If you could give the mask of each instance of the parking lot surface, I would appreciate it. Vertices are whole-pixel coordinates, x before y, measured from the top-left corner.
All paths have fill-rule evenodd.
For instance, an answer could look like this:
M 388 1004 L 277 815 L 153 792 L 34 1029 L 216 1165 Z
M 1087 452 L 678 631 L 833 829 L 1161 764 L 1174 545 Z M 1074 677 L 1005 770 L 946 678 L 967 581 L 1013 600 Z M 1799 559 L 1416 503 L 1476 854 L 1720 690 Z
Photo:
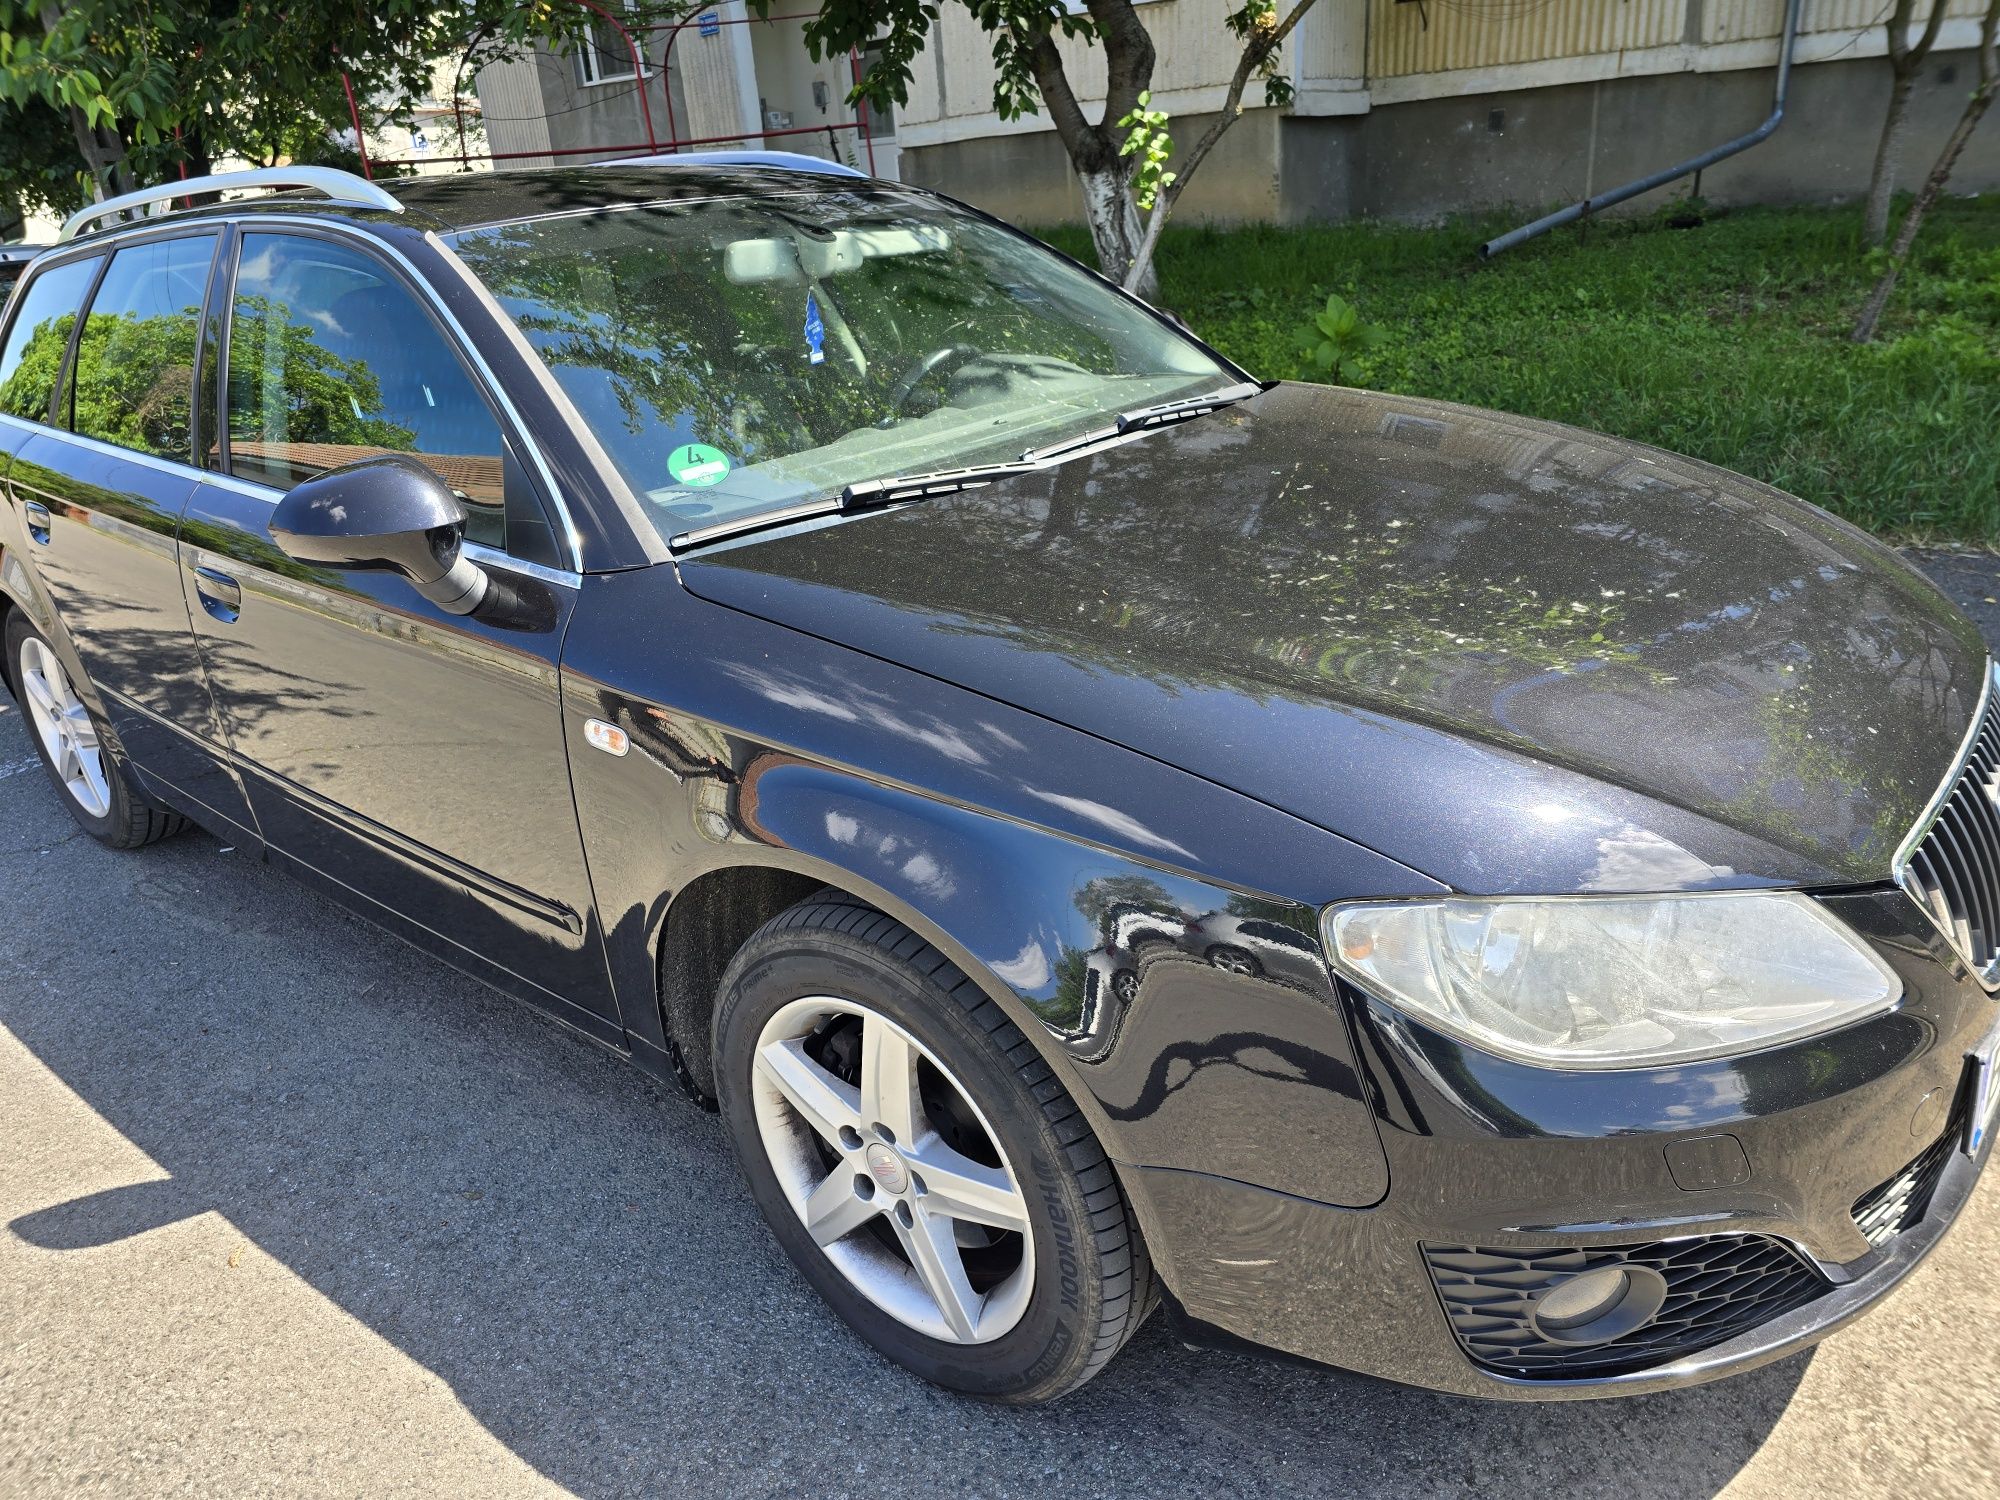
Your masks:
M 494 1494 L 1129 1495 L 1613 1495 L 1629 1497 L 2000 1494 L 1999 1187 L 1989 1178 L 1941 1248 L 1887 1303 L 1813 1352 L 1720 1385 L 1618 1402 L 1509 1407 L 1430 1396 L 1331 1371 L 1181 1349 L 1157 1317 L 1101 1378 L 1058 1407 L 1019 1412 L 964 1402 L 899 1373 L 846 1333 L 791 1270 L 746 1199 L 717 1123 L 592 1046 L 200 834 L 120 855 L 79 834 L 48 787 L 10 704 L 0 719 L 0 1495 Z M 1930 565 L 1990 629 L 2000 615 L 1991 560 L 1946 558 Z

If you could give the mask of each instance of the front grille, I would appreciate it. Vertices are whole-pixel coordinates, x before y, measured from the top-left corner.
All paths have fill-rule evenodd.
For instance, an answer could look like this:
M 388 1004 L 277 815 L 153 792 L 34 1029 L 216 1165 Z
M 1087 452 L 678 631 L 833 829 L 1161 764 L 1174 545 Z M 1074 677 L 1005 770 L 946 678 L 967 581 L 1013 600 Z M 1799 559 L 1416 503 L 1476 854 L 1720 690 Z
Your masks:
M 2000 707 L 1989 688 L 1963 765 L 1921 836 L 1899 864 L 1898 878 L 1982 980 L 1990 983 L 2000 971 L 2000 709 Z
M 1962 1128 L 1955 1119 L 1942 1136 L 1893 1177 L 1862 1196 L 1852 1207 L 1852 1217 L 1869 1244 L 1877 1247 L 1922 1220 L 1942 1172 L 1955 1148 Z
M 1624 1246 L 1513 1250 L 1425 1245 L 1424 1253 L 1454 1332 L 1468 1355 L 1482 1365 L 1516 1377 L 1547 1379 L 1616 1375 L 1661 1364 L 1725 1341 L 1814 1299 L 1829 1284 L 1792 1249 L 1764 1236 L 1733 1234 Z M 1572 1275 L 1605 1266 L 1642 1265 L 1661 1274 L 1668 1292 L 1657 1314 L 1644 1325 L 1606 1344 L 1583 1347 L 1544 1339 L 1531 1317 L 1539 1295 Z

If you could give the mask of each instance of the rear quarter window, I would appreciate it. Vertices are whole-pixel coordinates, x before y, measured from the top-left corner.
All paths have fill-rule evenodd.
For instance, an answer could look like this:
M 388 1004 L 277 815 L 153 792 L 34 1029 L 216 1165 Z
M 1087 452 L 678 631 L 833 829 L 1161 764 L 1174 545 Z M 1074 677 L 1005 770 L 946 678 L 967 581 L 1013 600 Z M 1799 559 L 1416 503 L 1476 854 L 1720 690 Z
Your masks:
M 38 422 L 46 422 L 78 311 L 102 258 L 93 257 L 52 267 L 36 275 L 20 294 L 20 305 L 0 354 L 0 412 Z

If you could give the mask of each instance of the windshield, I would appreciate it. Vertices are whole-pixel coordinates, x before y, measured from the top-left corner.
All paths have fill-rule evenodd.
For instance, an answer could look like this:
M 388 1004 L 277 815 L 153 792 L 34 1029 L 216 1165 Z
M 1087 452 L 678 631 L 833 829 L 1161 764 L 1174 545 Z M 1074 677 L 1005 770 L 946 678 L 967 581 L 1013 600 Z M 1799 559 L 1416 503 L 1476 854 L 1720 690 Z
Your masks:
M 792 505 L 868 480 L 1006 460 L 1103 428 L 1119 412 L 1230 387 L 1242 378 L 1141 308 L 1035 242 L 920 196 L 872 186 L 787 196 L 676 203 L 532 220 L 459 233 L 451 242 L 528 338 L 666 536 Z

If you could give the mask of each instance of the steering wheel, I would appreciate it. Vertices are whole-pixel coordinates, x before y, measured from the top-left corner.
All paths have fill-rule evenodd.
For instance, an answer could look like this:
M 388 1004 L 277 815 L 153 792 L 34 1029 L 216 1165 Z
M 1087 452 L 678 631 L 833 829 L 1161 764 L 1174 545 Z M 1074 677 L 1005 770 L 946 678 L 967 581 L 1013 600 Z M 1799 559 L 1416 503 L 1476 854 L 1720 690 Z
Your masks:
M 891 414 L 899 413 L 918 385 L 944 369 L 980 356 L 984 351 L 967 344 L 954 344 L 937 348 L 909 366 L 888 392 L 886 399 Z

